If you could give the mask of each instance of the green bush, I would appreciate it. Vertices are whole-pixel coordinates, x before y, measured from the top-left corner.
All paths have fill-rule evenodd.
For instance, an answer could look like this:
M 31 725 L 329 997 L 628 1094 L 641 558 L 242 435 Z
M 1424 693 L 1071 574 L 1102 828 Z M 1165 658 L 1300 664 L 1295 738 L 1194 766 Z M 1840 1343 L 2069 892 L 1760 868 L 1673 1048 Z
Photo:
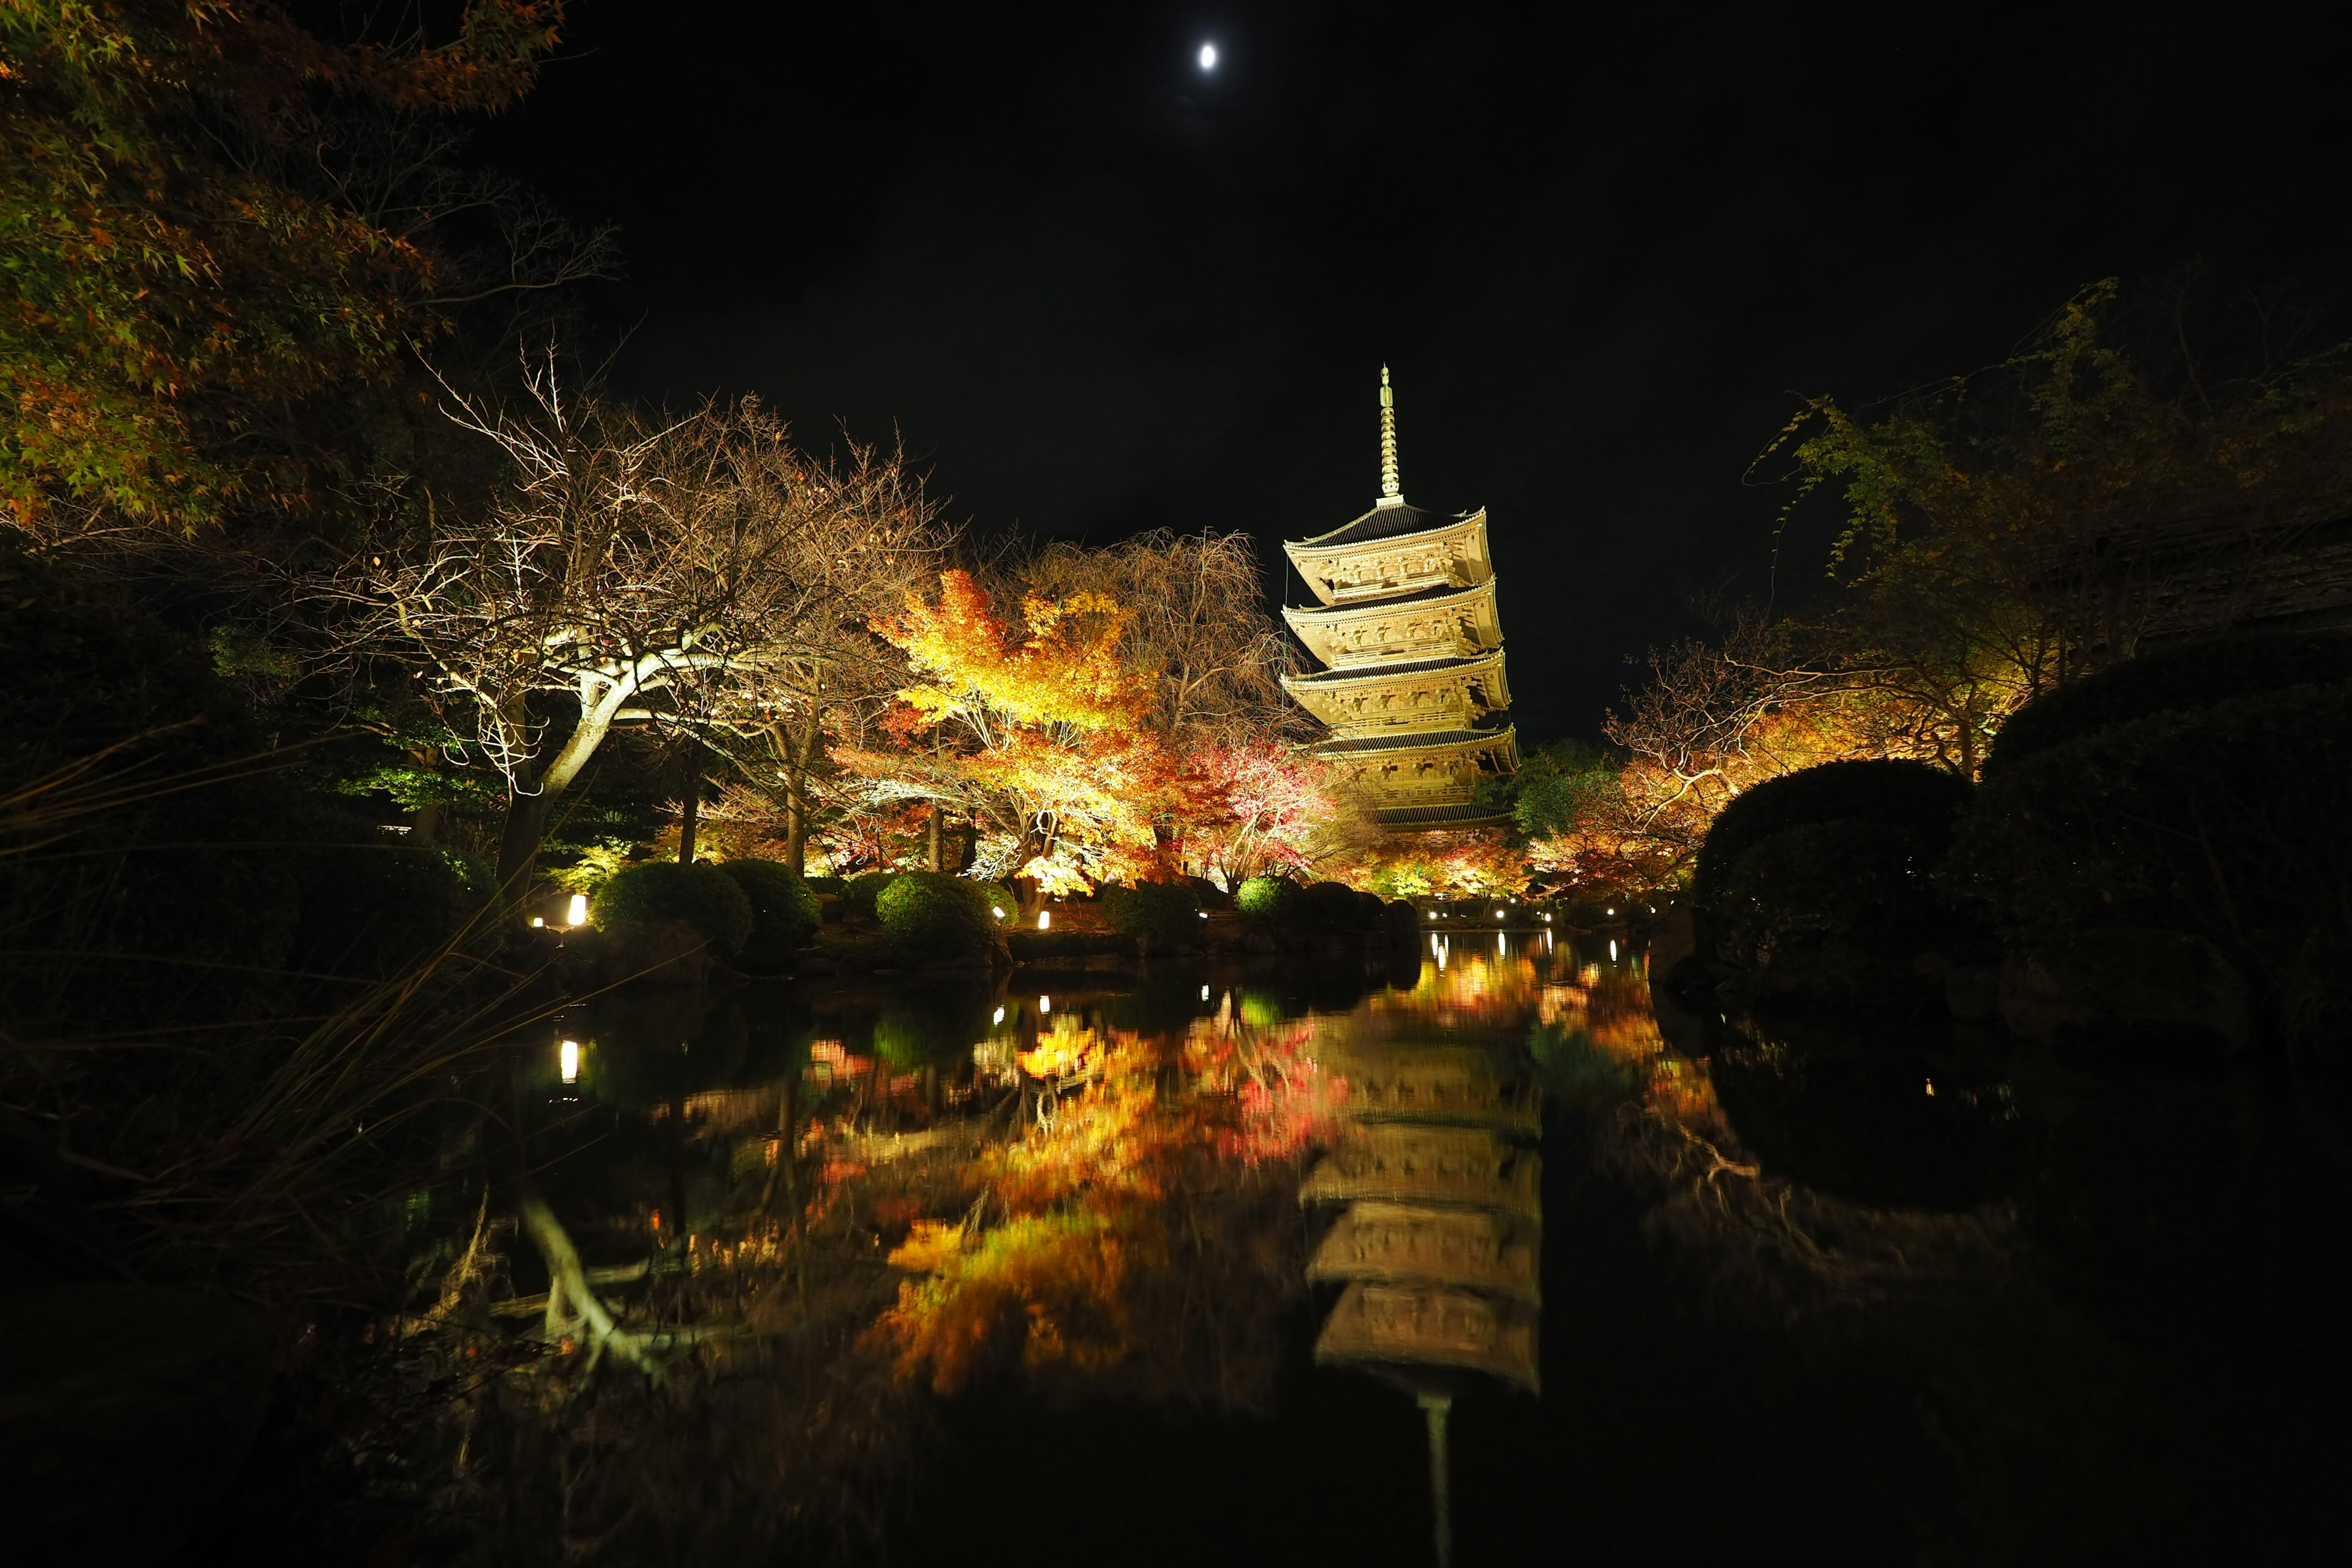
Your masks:
M 1387 903 L 1382 910 L 1382 927 L 1393 938 L 1413 940 L 1419 937 L 1422 923 L 1420 907 L 1409 900 L 1401 900 Z
M 1255 923 L 1281 924 L 1296 920 L 1300 913 L 1302 890 L 1297 883 L 1280 876 L 1264 875 L 1245 880 L 1234 897 L 1235 906 Z
M 812 893 L 821 896 L 841 897 L 846 892 L 847 881 L 842 878 L 827 875 L 803 876 L 803 882 Z
M 1792 773 L 1752 787 L 1732 800 L 1715 819 L 1696 860 L 1692 897 L 1702 908 L 1711 908 L 1722 898 L 1734 865 L 1748 849 L 1778 832 L 1801 825 L 1835 821 L 1874 822 L 1907 830 L 1917 852 L 1932 865 L 1949 842 L 1957 817 L 1969 802 L 1971 785 L 1957 775 L 1922 763 L 1895 760 L 1855 760 L 1832 763 Z
M 963 955 L 986 952 L 998 941 L 999 922 L 992 916 L 986 896 L 975 882 L 945 873 L 910 872 L 892 878 L 876 902 L 876 913 L 885 931 L 895 942 L 930 953 Z
M 663 860 L 627 866 L 609 879 L 594 897 L 591 908 L 592 921 L 601 930 L 624 923 L 652 925 L 681 921 L 701 934 L 716 955 L 729 959 L 740 952 L 753 927 L 752 904 L 738 884 L 714 866 Z
M 2196 933 L 2221 948 L 2274 1001 L 2284 992 L 2301 1016 L 2330 1016 L 2332 1005 L 2309 990 L 2310 953 L 2333 946 L 2317 933 L 2338 916 L 2352 871 L 2352 843 L 2342 826 L 2352 815 L 2352 687 L 2305 685 L 2186 711 L 2167 711 L 2098 730 L 2016 761 L 1983 786 L 1954 844 L 1943 878 L 1948 889 L 1982 903 L 2005 936 L 2025 948 L 2059 948 L 2094 926 L 2132 927 Z
M 871 918 L 876 917 L 878 897 L 896 877 L 897 873 L 877 870 L 860 874 L 846 880 L 841 894 L 845 911 Z
M 2050 691 L 2011 716 L 1998 734 L 1983 772 L 1988 781 L 2029 758 L 2104 729 L 2167 712 L 2185 710 L 2308 685 L 2340 685 L 2352 681 L 2352 638 L 2330 634 L 2242 637 L 2178 646 L 2144 655 Z
M 1165 946 L 1199 944 L 1201 921 L 1196 893 L 1189 884 L 1178 882 L 1146 882 L 1131 888 L 1106 887 L 1101 896 L 1107 919 L 1114 930 Z
M 1019 900 L 1002 884 L 992 882 L 975 882 L 990 910 L 992 921 L 1001 928 L 1009 927 L 1018 920 Z M 1001 916 L 994 914 L 999 909 L 1003 911 Z
M 753 912 L 751 931 L 738 955 L 740 965 L 755 973 L 772 973 L 786 967 L 794 952 L 806 944 L 821 921 L 819 900 L 801 878 L 779 862 L 740 858 L 720 863 L 716 868 L 742 890 Z

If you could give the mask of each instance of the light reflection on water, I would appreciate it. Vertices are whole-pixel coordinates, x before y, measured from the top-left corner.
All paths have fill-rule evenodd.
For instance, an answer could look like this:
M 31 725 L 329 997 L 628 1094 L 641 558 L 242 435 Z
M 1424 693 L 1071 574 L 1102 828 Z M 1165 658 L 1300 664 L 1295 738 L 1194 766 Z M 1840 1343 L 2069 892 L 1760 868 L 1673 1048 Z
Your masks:
M 914 1552 L 970 1547 L 950 1521 L 1040 1469 L 1089 1474 L 1106 1511 L 1160 1507 L 1142 1479 L 1097 1472 L 1093 1426 L 1043 1413 L 1013 1446 L 997 1435 L 1007 1396 L 1049 1412 L 1110 1400 L 1146 1447 L 1181 1439 L 1161 1411 L 1202 1409 L 1274 1434 L 1285 1465 L 1347 1467 L 1381 1477 L 1378 1505 L 1321 1521 L 1329 1553 L 1387 1561 L 1450 1510 L 1467 1561 L 1512 1559 L 1602 1536 L 1657 1484 L 1630 1456 L 1696 1438 L 1686 1411 L 1706 1404 L 1735 1455 L 1736 1521 L 1657 1516 L 1607 1555 L 1663 1563 L 1816 1516 L 1823 1496 L 1894 1496 L 1893 1539 L 1976 1544 L 2046 1522 L 2042 1504 L 1901 1426 L 1932 1379 L 1930 1429 L 2095 1494 L 2128 1468 L 2108 1338 L 2019 1268 L 2023 1131 L 2053 1093 L 1951 1035 L 1918 1047 L 1872 1029 L 1726 1028 L 1654 1005 L 1639 947 L 1541 930 L 1428 934 L 1395 964 L 1295 971 L 1026 972 L 996 982 L 614 996 L 559 1019 L 523 1083 L 527 1157 L 620 1339 L 610 1352 L 518 1233 L 479 1271 L 491 1316 L 543 1342 L 461 1415 L 467 1470 L 447 1506 L 532 1496 L 531 1466 L 559 1469 L 564 1526 L 626 1562 L 656 1531 L 711 1527 L 714 1562 L 806 1546 L 810 1530 Z M 625 1456 L 593 1437 L 614 1422 L 666 1453 L 673 1490 L 648 1501 Z M 1223 1473 L 1217 1484 L 1296 1510 L 1278 1468 Z M 966 1445 L 957 1463 L 927 1458 L 918 1436 L 943 1419 Z M 2014 1412 L 1969 1403 L 1985 1380 L 2026 1389 Z M 1575 1457 L 1507 1488 L 1517 1454 Z M 658 1379 L 661 1415 L 609 1367 Z M 1838 1446 L 1858 1422 L 1885 1439 L 1862 1455 Z M 1830 1383 L 1791 1398 L 1784 1361 Z M 854 1500 L 903 1496 L 934 1498 L 911 1514 Z M 2146 1495 L 2123 1488 L 2100 1528 Z

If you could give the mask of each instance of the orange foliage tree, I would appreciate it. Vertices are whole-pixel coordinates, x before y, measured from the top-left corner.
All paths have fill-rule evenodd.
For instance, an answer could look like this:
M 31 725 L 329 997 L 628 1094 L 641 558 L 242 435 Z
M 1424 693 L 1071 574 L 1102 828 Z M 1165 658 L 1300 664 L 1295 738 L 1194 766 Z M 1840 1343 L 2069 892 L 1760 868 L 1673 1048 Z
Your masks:
M 873 623 L 924 679 L 901 689 L 887 726 L 904 742 L 898 752 L 850 751 L 841 759 L 873 781 L 878 794 L 931 800 L 970 815 L 979 834 L 975 852 L 982 874 L 1034 879 L 1047 890 L 1068 890 L 1105 878 L 1149 874 L 1159 859 L 1154 821 L 1168 803 L 1174 772 L 1165 747 L 1145 724 L 1154 696 L 1150 679 L 1117 657 L 1129 613 L 1108 595 L 1084 591 L 1054 599 L 1032 594 L 1022 599 L 1017 633 L 970 571 L 942 573 L 938 601 L 909 593 L 903 613 Z

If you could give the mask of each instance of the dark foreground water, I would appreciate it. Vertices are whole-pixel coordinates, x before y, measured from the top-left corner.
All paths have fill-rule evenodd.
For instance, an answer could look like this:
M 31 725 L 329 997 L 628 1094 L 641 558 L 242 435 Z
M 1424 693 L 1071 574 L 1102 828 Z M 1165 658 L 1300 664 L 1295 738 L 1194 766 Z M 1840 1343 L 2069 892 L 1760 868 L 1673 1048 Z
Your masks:
M 2224 1065 L 2078 1060 L 1949 1024 L 1772 1026 L 1658 1012 L 1639 955 L 1600 939 L 1486 931 L 1433 939 L 1381 971 L 1017 973 L 1008 984 L 622 996 L 564 1016 L 518 1083 L 531 1189 L 572 1242 L 611 1332 L 558 1296 L 527 1224 L 478 1247 L 494 1310 L 527 1343 L 442 1436 L 436 1540 L 511 1560 L 721 1561 L 1431 1563 L 1443 1494 L 1454 1563 L 2340 1561 L 2343 1425 L 2341 1147 L 2309 1090 Z M 423 1205 L 470 1209 L 462 1180 Z

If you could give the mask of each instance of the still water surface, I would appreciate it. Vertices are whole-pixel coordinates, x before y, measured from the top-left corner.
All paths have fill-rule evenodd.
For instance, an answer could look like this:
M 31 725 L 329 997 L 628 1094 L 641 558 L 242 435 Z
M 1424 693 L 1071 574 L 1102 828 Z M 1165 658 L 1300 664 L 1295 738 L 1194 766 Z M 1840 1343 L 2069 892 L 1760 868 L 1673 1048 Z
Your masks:
M 1037 1564 L 1170 1558 L 1346 1563 L 1759 1561 L 1903 1562 L 2294 1560 L 2312 1551 L 2341 1479 L 2326 1413 L 2342 1389 L 2331 1304 L 2341 1300 L 2339 1180 L 2292 1096 L 2242 1070 L 2084 1063 L 1948 1024 L 1759 1027 L 1654 1005 L 1641 954 L 1603 937 L 1458 931 L 1370 968 L 1018 972 L 1007 982 L 615 996 L 563 1016 L 521 1085 L 530 1170 L 622 1333 L 610 1342 L 559 1300 L 536 1394 L 470 1415 L 462 1462 L 510 1509 L 541 1509 L 575 1559 L 722 1561 L 775 1552 Z M 546 1270 L 513 1246 L 509 1315 L 543 1310 Z

